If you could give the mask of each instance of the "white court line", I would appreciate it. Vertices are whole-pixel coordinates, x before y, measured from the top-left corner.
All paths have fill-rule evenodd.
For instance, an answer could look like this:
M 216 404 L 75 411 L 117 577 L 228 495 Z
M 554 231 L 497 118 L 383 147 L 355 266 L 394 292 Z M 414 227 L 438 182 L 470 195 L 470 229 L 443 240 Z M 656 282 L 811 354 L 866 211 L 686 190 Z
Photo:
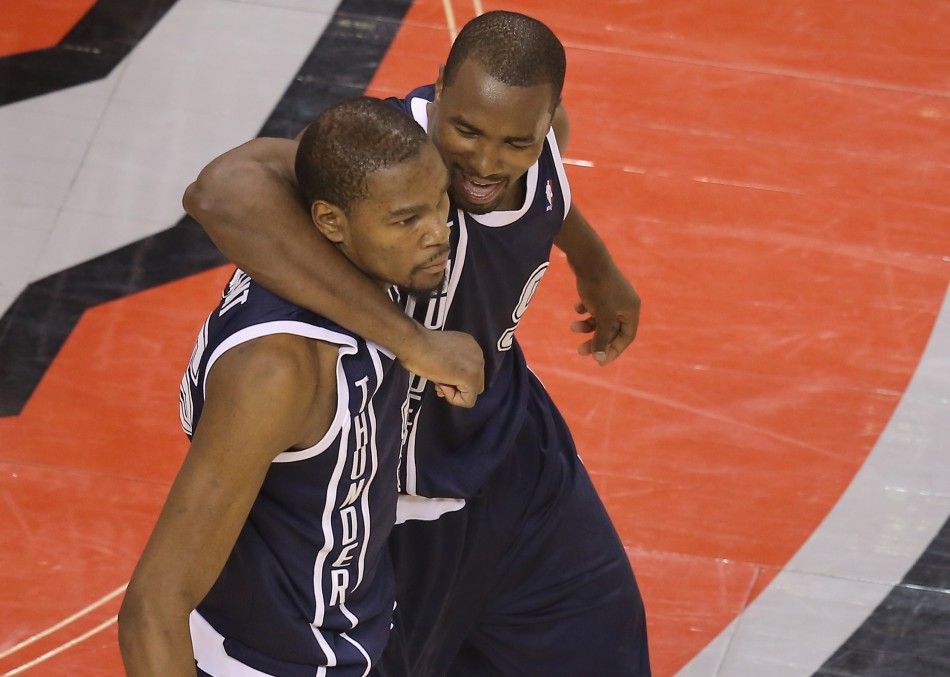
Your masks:
M 601 387 L 623 395 L 633 397 L 729 425 L 770 438 L 777 441 L 806 449 L 827 458 L 837 458 L 841 455 L 834 450 L 810 444 L 802 440 L 777 433 L 771 430 L 701 408 L 692 406 L 674 399 L 659 396 L 650 391 L 619 385 L 599 376 L 590 376 L 568 369 L 548 365 L 541 370 L 546 374 L 556 375 L 566 379 Z
M 480 15 L 484 14 L 484 9 L 481 0 L 472 0 L 474 9 L 476 16 L 480 16 Z
M 443 0 L 442 2 L 450 36 L 450 41 L 453 43 L 457 35 L 457 25 L 451 0 Z
M 114 616 L 109 619 L 98 626 L 75 638 L 53 649 L 31 661 L 20 666 L 4 674 L 3 677 L 8 677 L 18 674 L 47 660 L 61 653 L 116 623 L 118 616 Z
M 125 583 L 103 597 L 66 618 L 54 625 L 36 634 L 7 649 L 0 653 L 0 659 L 4 658 L 29 645 L 55 632 L 106 603 L 121 594 L 126 590 L 128 583 Z
M 946 521 L 950 507 L 943 497 L 950 488 L 950 475 L 945 461 L 950 428 L 950 291 L 949 285 L 930 336 L 904 393 L 870 453 L 832 509 L 760 595 L 677 673 L 678 677 L 697 677 L 745 675 L 812 675 L 848 641 L 919 559 Z
M 586 167 L 591 168 L 595 166 L 595 164 L 593 161 L 587 160 L 567 158 L 562 158 L 562 163 L 565 164 L 575 166 Z

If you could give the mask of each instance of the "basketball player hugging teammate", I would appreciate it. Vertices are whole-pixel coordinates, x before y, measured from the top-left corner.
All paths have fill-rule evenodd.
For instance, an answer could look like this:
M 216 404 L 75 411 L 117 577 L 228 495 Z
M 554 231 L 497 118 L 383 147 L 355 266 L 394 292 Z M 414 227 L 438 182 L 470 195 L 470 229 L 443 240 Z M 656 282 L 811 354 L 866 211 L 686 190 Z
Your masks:
M 397 493 L 395 480 L 401 439 L 401 410 L 408 377 L 389 352 L 328 320 L 270 293 L 238 269 L 201 330 L 181 386 L 181 422 L 192 443 L 129 585 L 119 616 L 120 646 L 129 675 L 190 675 L 199 674 L 332 674 L 344 677 L 365 675 L 388 641 L 394 605 L 394 578 L 386 541 L 395 519 Z M 421 126 L 388 103 L 361 97 L 328 109 L 309 127 L 298 144 L 274 139 L 272 151 L 295 161 L 295 175 L 311 207 L 311 224 L 384 294 L 424 294 L 442 285 L 449 251 L 447 171 Z M 476 364 L 481 352 L 472 338 L 458 335 L 458 344 Z
M 648 675 L 650 671 L 643 604 L 626 552 L 576 452 L 572 436 L 542 384 L 528 368 L 516 336 L 516 327 L 547 267 L 552 245 L 562 249 L 576 277 L 581 317 L 571 327 L 590 336 L 579 349 L 603 366 L 614 359 L 634 340 L 639 316 L 639 298 L 573 200 L 561 155 L 567 141 L 567 119 L 560 101 L 566 66 L 564 47 L 547 26 L 520 13 L 497 11 L 478 16 L 463 27 L 435 81 L 389 102 L 411 115 L 427 131 L 449 172 L 449 263 L 443 284 L 433 295 L 404 297 L 405 315 L 372 285 L 370 280 L 315 233 L 282 157 L 263 140 L 252 141 L 211 162 L 185 196 L 185 206 L 224 252 L 263 285 L 389 349 L 416 377 L 405 395 L 398 481 L 397 523 L 389 542 L 396 574 L 396 610 L 391 638 L 376 670 L 385 676 L 438 677 L 445 675 Z M 450 329 L 472 334 L 485 353 L 481 375 L 453 345 Z M 473 402 L 481 384 L 475 377 L 484 377 L 485 391 Z M 453 408 L 447 400 L 475 406 Z

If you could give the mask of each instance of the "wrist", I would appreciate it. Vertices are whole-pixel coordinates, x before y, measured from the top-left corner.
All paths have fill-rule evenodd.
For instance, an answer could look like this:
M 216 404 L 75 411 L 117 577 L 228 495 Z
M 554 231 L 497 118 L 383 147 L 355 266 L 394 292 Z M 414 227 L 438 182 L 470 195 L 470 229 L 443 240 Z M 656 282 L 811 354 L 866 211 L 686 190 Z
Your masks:
M 413 362 L 414 358 L 426 350 L 426 338 L 427 330 L 420 324 L 404 314 L 403 319 L 397 326 L 393 328 L 391 345 L 385 347 L 392 351 L 398 361 L 405 366 Z

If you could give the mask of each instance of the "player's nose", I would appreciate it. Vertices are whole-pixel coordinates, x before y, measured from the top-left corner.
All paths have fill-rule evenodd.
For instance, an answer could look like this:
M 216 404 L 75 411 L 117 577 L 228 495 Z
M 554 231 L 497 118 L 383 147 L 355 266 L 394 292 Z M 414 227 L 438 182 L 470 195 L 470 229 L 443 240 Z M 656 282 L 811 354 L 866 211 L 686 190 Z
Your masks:
M 437 210 L 425 219 L 422 242 L 423 246 L 443 245 L 448 243 L 449 239 L 449 228 L 445 218 L 440 210 Z
M 499 154 L 492 144 L 482 143 L 475 150 L 471 159 L 473 172 L 478 178 L 489 179 L 502 172 L 502 167 Z

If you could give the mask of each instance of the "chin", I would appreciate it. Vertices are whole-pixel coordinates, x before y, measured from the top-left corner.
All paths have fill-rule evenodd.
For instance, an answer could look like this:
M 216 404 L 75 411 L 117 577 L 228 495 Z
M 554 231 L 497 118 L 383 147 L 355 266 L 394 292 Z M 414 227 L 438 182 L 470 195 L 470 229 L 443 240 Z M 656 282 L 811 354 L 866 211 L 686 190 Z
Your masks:
M 442 291 L 446 278 L 444 274 L 439 280 L 428 285 L 420 285 L 412 284 L 403 287 L 403 290 L 417 297 L 427 297 L 432 296 Z
M 496 210 L 498 205 L 468 205 L 462 207 L 465 212 L 475 215 L 481 215 L 488 214 Z
M 502 201 L 500 199 L 495 202 L 490 204 L 473 204 L 464 199 L 458 199 L 453 196 L 454 206 L 470 214 L 477 215 L 487 214 L 496 210 Z
M 491 213 L 497 209 L 504 199 L 505 191 L 503 191 L 494 202 L 486 204 L 471 203 L 464 195 L 459 195 L 454 186 L 450 186 L 449 194 L 452 204 L 452 209 L 461 209 L 469 214 L 478 215 Z M 452 212 L 450 210 L 450 218 Z

